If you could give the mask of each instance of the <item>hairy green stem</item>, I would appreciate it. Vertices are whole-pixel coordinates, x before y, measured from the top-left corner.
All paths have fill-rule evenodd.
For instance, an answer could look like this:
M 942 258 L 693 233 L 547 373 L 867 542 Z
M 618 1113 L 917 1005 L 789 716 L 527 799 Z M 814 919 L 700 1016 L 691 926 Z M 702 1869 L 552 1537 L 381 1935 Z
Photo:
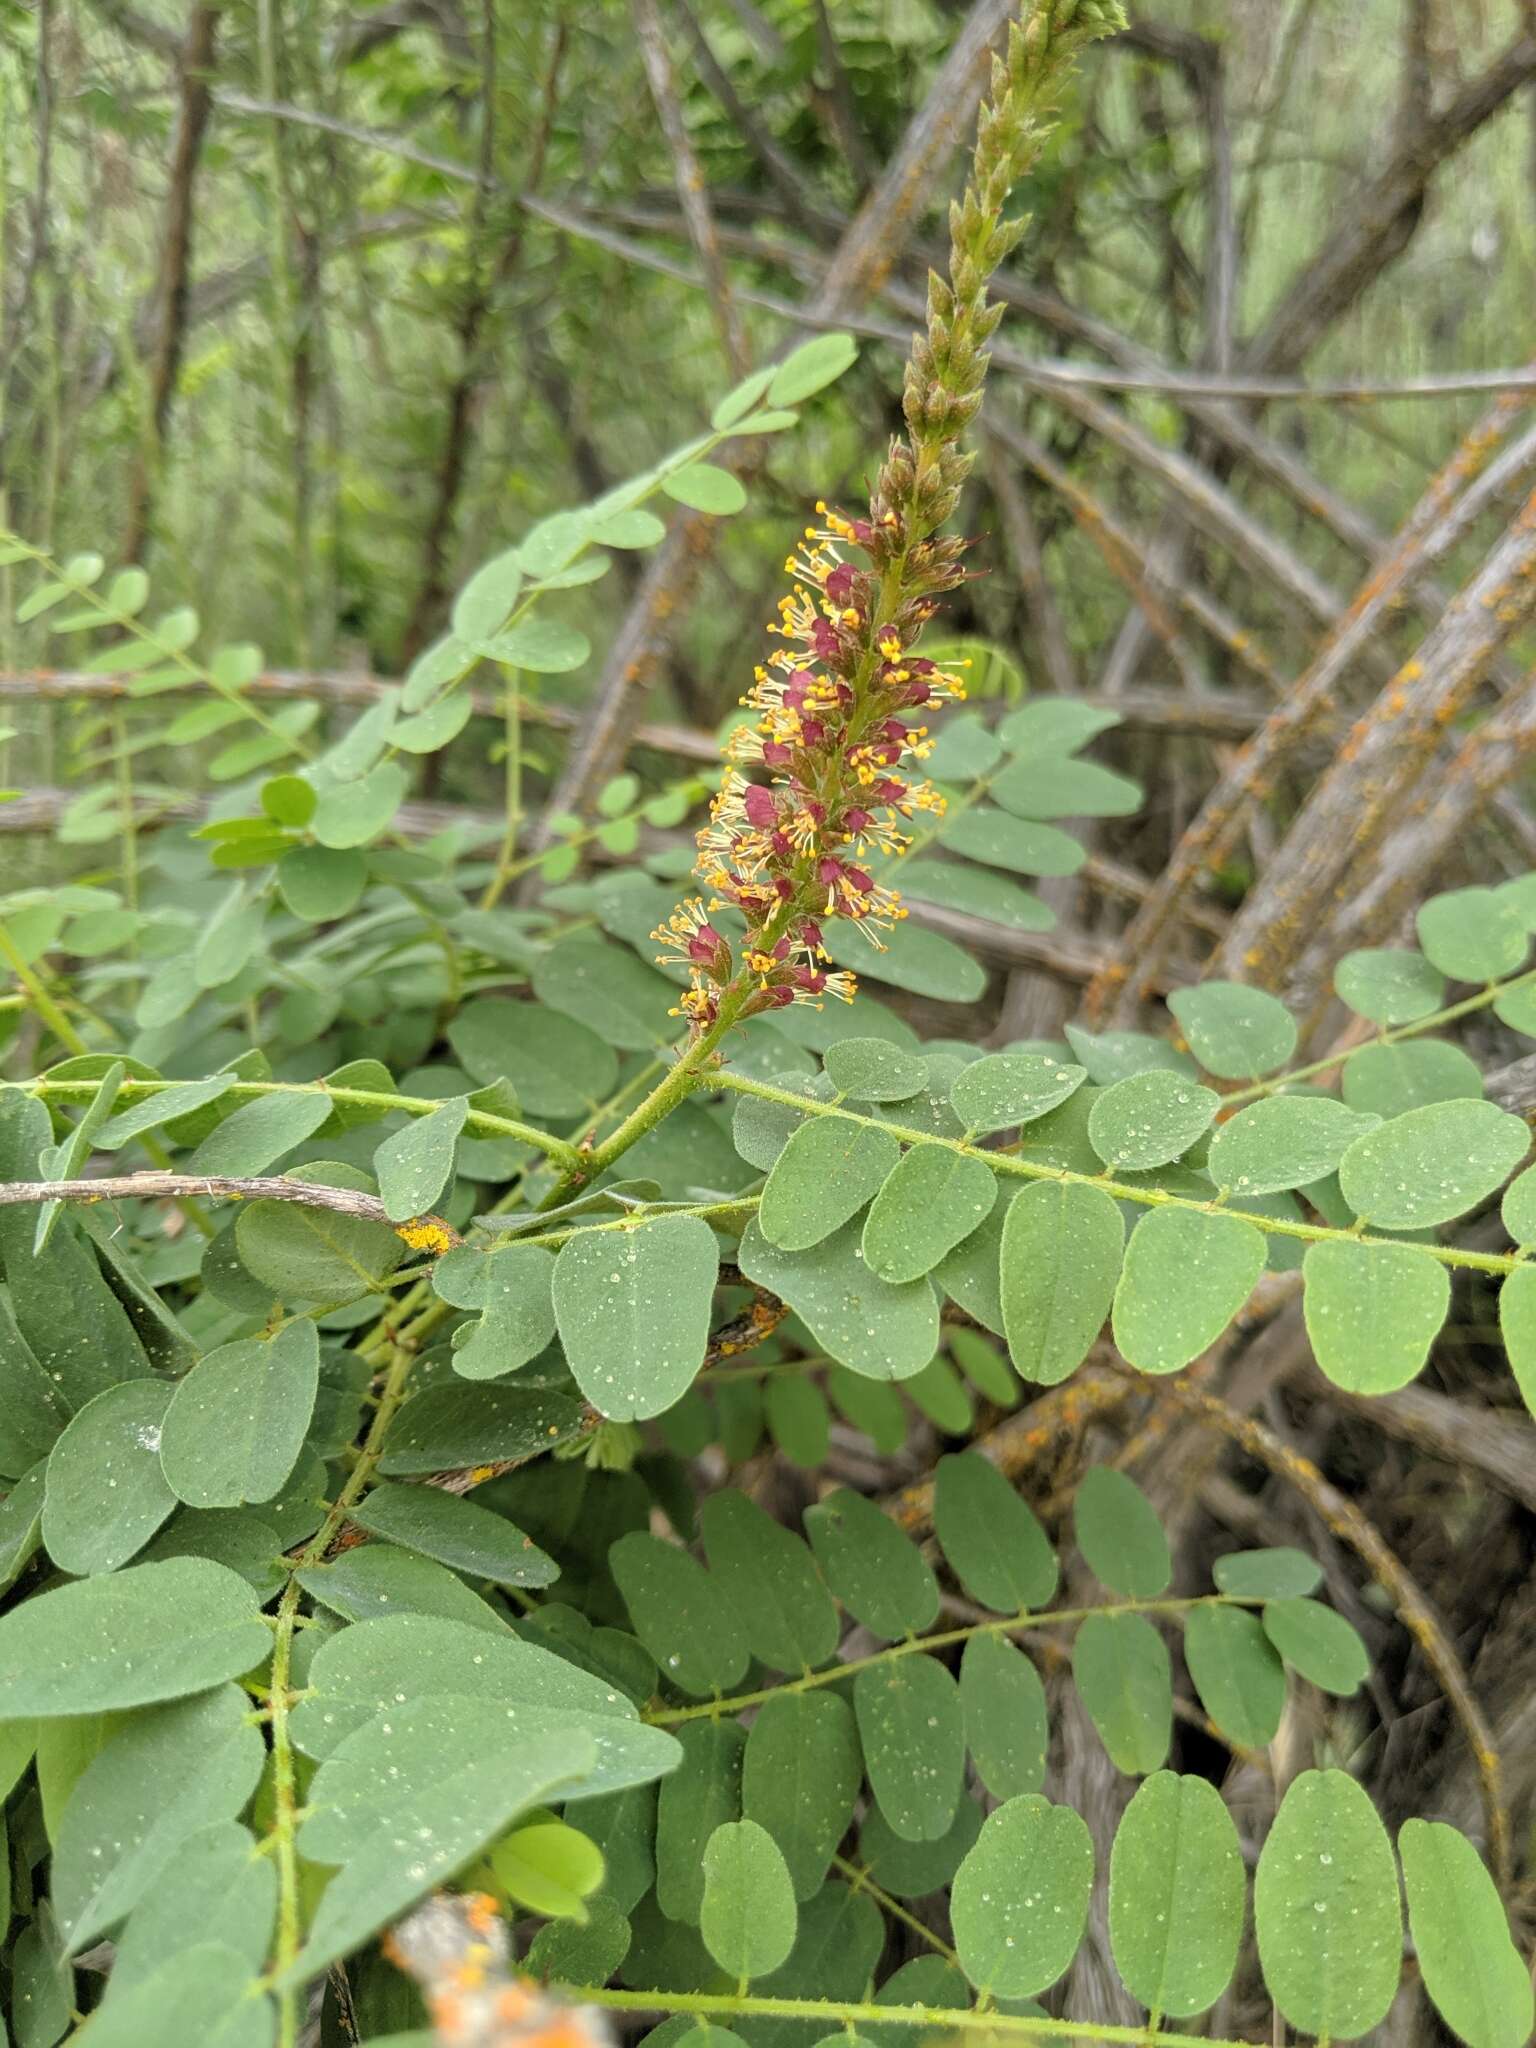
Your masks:
M 783 1694 L 813 1691 L 907 1656 L 962 1644 L 979 1635 L 1007 1635 L 1036 1632 L 1060 1625 L 1077 1624 L 1089 1618 L 1155 1614 L 1180 1615 L 1194 1609 L 1213 1606 L 1258 1607 L 1265 1603 L 1257 1597 L 1217 1594 L 1103 1604 L 1036 1613 L 1028 1611 L 907 1638 L 880 1651 L 785 1680 L 782 1684 L 728 1697 L 719 1697 L 687 1707 L 652 1710 L 641 1717 L 652 1725 L 667 1726 L 739 1712 Z
M 974 2032 L 1014 2036 L 1023 2041 L 1078 2041 L 1114 2044 L 1114 2048 L 1144 2048 L 1146 2027 L 1010 2015 L 991 2009 L 948 2009 L 924 2006 L 726 1994 L 630 1991 L 599 1987 L 571 1987 L 568 1994 L 573 2000 L 617 2011 L 695 2015 L 700 2018 L 776 2018 L 817 2021 L 850 2028 L 894 2025 L 920 2028 L 933 2035 Z M 1253 2044 L 1165 2031 L 1156 2036 L 1161 2048 L 1253 2048 Z
M 1218 1197 L 1203 1201 L 1159 1189 L 1132 1186 L 1115 1180 L 1108 1170 L 1096 1175 L 1023 1159 L 1009 1153 L 987 1150 L 963 1140 L 934 1135 L 803 1096 L 755 1079 L 722 1071 L 711 1078 L 712 1086 L 778 1103 L 809 1116 L 833 1116 L 888 1133 L 902 1144 L 939 1146 L 983 1161 L 1004 1177 L 1085 1185 L 1101 1189 L 1115 1199 L 1147 1207 L 1172 1207 L 1204 1214 L 1218 1212 L 1237 1216 L 1262 1232 L 1310 1242 L 1365 1245 L 1401 1243 L 1400 1239 L 1376 1237 L 1366 1231 L 1346 1230 L 1275 1217 L 1230 1207 Z M 1522 1262 L 1516 1254 L 1483 1253 L 1426 1243 L 1418 1248 L 1448 1267 L 1506 1276 Z

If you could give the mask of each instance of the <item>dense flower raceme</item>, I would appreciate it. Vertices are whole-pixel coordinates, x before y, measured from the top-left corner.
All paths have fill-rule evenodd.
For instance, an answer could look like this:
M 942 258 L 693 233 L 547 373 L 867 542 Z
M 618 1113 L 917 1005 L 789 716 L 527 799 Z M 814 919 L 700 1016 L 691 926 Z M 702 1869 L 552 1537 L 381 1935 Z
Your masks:
M 904 850 L 915 814 L 942 812 L 944 800 L 930 784 L 902 772 L 931 751 L 929 727 L 913 718 L 965 693 L 958 677 L 912 649 L 937 604 L 936 592 L 959 580 L 956 541 L 907 544 L 903 517 L 877 500 L 870 519 L 850 520 L 818 503 L 822 525 L 806 528 L 803 546 L 785 562 L 794 583 L 769 631 L 781 638 L 743 701 L 758 717 L 737 729 L 727 748 L 728 769 L 699 840 L 699 875 L 712 895 L 687 902 L 652 936 L 670 950 L 658 957 L 688 966 L 693 983 L 679 1007 L 699 1032 L 717 1023 L 726 991 L 734 987 L 736 1017 L 834 995 L 851 1001 L 856 977 L 829 971 L 823 928 L 838 917 L 857 924 L 874 944 L 906 913 L 896 892 L 876 880 L 865 863 Z M 737 948 L 708 920 L 726 905 L 741 913 L 747 932 Z M 743 769 L 764 771 L 767 781 L 749 780 Z M 867 567 L 847 559 L 850 549 L 864 554 Z

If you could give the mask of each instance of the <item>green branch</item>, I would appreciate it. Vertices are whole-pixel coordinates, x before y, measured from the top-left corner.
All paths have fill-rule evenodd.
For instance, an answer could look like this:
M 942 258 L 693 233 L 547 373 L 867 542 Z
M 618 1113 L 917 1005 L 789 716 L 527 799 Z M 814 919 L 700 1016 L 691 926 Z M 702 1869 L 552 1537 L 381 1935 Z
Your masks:
M 600 1987 L 567 1987 L 572 2000 L 627 2012 L 685 2013 L 704 2018 L 778 2018 L 825 2022 L 832 2026 L 908 2026 L 939 2035 L 958 2032 L 1014 2036 L 1024 2041 L 1083 2041 L 1114 2044 L 1116 2048 L 1146 2048 L 1150 2037 L 1161 2048 L 1252 2048 L 1252 2044 L 1159 2030 L 1151 2036 L 1147 2025 L 1133 2026 L 1009 2015 L 995 2010 L 957 2009 L 830 2000 L 778 1998 L 738 1994 L 685 1993 L 617 1990 Z
M 832 1116 L 887 1133 L 906 1145 L 935 1145 L 981 1160 L 1004 1178 L 1051 1181 L 1097 1187 L 1118 1200 L 1149 1208 L 1172 1207 L 1203 1214 L 1218 1212 L 1237 1216 L 1263 1232 L 1309 1242 L 1357 1245 L 1400 1244 L 1403 1240 L 1285 1219 L 1231 1207 L 1216 1196 L 1206 1202 L 1160 1189 L 1128 1185 L 1113 1178 L 1108 1169 L 1096 1175 L 1019 1158 L 1012 1154 L 989 1150 L 960 1139 L 939 1136 L 826 1103 L 744 1076 L 722 1071 L 710 1076 L 708 1085 L 783 1105 L 808 1116 Z M 1522 1263 L 1518 1255 L 1485 1253 L 1431 1244 L 1416 1247 L 1448 1267 L 1506 1276 Z
M 800 1693 L 822 1688 L 900 1658 L 962 1644 L 979 1634 L 1007 1635 L 1036 1632 L 1060 1625 L 1076 1624 L 1090 1618 L 1156 1614 L 1177 1615 L 1206 1606 L 1260 1607 L 1265 1603 L 1262 1598 L 1215 1593 L 1206 1595 L 1094 1605 L 1041 1613 L 1023 1612 L 906 1639 L 863 1657 L 838 1663 L 788 1679 L 780 1685 L 682 1707 L 649 1711 L 641 1717 L 652 1725 L 669 1726 L 698 1719 L 713 1719 L 757 1706 L 784 1693 Z
M 426 1117 L 443 1106 L 440 1100 L 341 1086 L 329 1086 L 323 1079 L 309 1083 L 233 1081 L 218 1101 L 239 1104 L 271 1095 L 316 1096 L 339 1105 L 373 1109 L 382 1114 L 398 1110 L 414 1117 Z M 518 1120 L 470 1107 L 464 1128 L 467 1135 L 508 1138 L 533 1147 L 561 1165 L 578 1168 L 583 1155 L 571 1143 Z M 50 1079 L 45 1076 L 15 1086 L 38 1099 L 87 1103 L 97 1092 L 95 1079 Z M 117 1099 L 124 1106 L 186 1084 L 180 1081 L 130 1079 L 123 1082 Z

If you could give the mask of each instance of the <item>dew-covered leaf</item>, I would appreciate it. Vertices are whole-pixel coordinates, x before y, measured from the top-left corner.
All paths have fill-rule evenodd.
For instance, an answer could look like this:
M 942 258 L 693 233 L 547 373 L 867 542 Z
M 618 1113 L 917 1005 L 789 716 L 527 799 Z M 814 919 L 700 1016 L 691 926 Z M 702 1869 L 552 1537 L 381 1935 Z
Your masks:
M 1227 1987 L 1235 1968 L 1243 1930 L 1246 1880 L 1237 1830 L 1216 1789 L 1202 1778 L 1159 1771 L 1138 1788 L 1121 1819 L 1110 1854 L 1109 1931 L 1116 1966 L 1127 1989 L 1150 2013 L 1183 2019 L 1206 2011 Z
M 560 1249 L 553 1274 L 553 1307 L 568 1362 L 582 1392 L 602 1414 L 620 1422 L 649 1418 L 671 1406 L 691 1384 L 704 1360 L 719 1259 L 716 1238 L 701 1217 L 677 1215 L 657 1217 L 621 1231 L 592 1230 L 572 1235 Z
M 315 1323 L 298 1318 L 269 1339 L 242 1339 L 209 1352 L 177 1386 L 165 1414 L 158 1450 L 165 1479 L 177 1498 L 196 1508 L 222 1508 L 269 1501 L 279 1493 L 297 1463 L 313 1415 L 319 1383 L 319 1342 Z
M 1414 1246 L 1333 1241 L 1311 1244 L 1304 1259 L 1304 1314 L 1308 1337 L 1320 1369 L 1335 1384 L 1360 1394 L 1383 1394 L 1401 1388 L 1419 1374 L 1450 1309 L 1450 1274 L 1428 1251 Z
M 823 1057 L 827 1078 L 835 1092 L 858 1102 L 899 1102 L 917 1093 L 925 1084 L 928 1072 L 922 1060 L 905 1049 L 878 1038 L 848 1038 L 829 1045 Z
M 161 1429 L 173 1391 L 163 1380 L 128 1379 L 96 1396 L 73 1417 L 50 1450 L 42 1518 L 42 1538 L 56 1566 L 78 1577 L 113 1571 L 144 1546 L 176 1507 L 176 1497 L 160 1469 Z
M 748 1980 L 768 1975 L 789 1956 L 797 1927 L 796 1899 L 783 1855 L 769 1833 L 752 1819 L 724 1822 L 713 1832 L 704 1850 L 700 1933 L 713 1958 L 735 1979 Z
M 1083 1935 L 1093 1878 L 1093 1847 L 1086 1825 L 1076 1813 L 1034 1794 L 1008 1800 L 990 1816 L 955 1877 L 951 1906 L 955 1943 L 960 1962 L 972 1984 L 996 1998 L 1031 1998 L 1052 1985 L 1070 1965 Z
M 266 1753 L 259 1730 L 247 1720 L 247 1699 L 236 1687 L 224 1685 L 194 1697 L 151 1708 L 127 1719 L 88 1764 L 67 1801 L 54 1847 L 51 1896 L 66 1948 L 84 1948 L 121 1919 L 173 1864 L 185 1839 L 208 1822 L 234 1820 L 254 1792 Z
M 927 1277 L 893 1286 L 869 1270 L 861 1255 L 861 1228 L 855 1221 L 806 1252 L 788 1253 L 768 1243 L 754 1219 L 741 1238 L 737 1261 L 743 1276 L 787 1302 L 827 1353 L 856 1373 L 875 1380 L 905 1380 L 921 1370 L 939 1347 L 938 1300 Z
M 216 1686 L 259 1664 L 272 1645 L 254 1590 L 234 1572 L 207 1559 L 184 1558 L 136 1566 L 45 1590 L 0 1616 L 0 1720 L 95 1713 L 180 1698 Z
M 1444 1005 L 1445 976 L 1420 953 L 1409 949 L 1361 949 L 1342 956 L 1335 970 L 1335 990 L 1341 1000 L 1360 1015 L 1384 1027 L 1415 1022 L 1433 1014 Z
M 462 1096 L 446 1101 L 425 1118 L 416 1118 L 377 1147 L 373 1163 L 386 1214 L 392 1222 L 403 1222 L 435 1207 L 453 1175 L 455 1148 L 468 1114 L 468 1097 Z
M 983 1160 L 934 1143 L 911 1145 L 881 1185 L 865 1219 L 861 1243 L 865 1263 L 876 1276 L 896 1286 L 922 1277 L 986 1220 L 999 1196 L 997 1176 Z
M 1109 1169 L 1144 1170 L 1159 1167 L 1179 1158 L 1206 1132 L 1221 1105 L 1218 1094 L 1164 1068 L 1152 1068 L 1112 1084 L 1094 1099 L 1088 1120 L 1088 1138 L 1099 1157 Z
M 657 1904 L 668 1918 L 697 1926 L 703 1899 L 702 1852 L 717 1826 L 740 1817 L 743 1761 L 746 1737 L 736 1720 L 699 1720 L 682 1724 L 677 1735 L 683 1753 L 678 1768 L 662 1782 L 658 1795 L 655 1851 Z
M 1355 2040 L 1384 2018 L 1397 1991 L 1402 1955 L 1402 1935 L 1397 1876 L 1388 1839 L 1369 1797 L 1346 1771 L 1306 1770 L 1289 1786 L 1259 1856 L 1254 1895 L 1256 1933 L 1265 1983 L 1279 2011 L 1299 2031 L 1340 2040 Z
M 977 1135 L 1027 1124 L 1064 1102 L 1086 1080 L 1086 1070 L 1043 1054 L 1027 1052 L 1004 1052 L 985 1056 L 964 1068 L 951 1089 L 951 1102 L 969 1134 Z
M 766 1828 L 785 1856 L 797 1900 L 807 1901 L 816 1894 L 851 1818 L 863 1778 L 862 1757 L 853 1712 L 843 1698 L 830 1691 L 796 1693 L 785 1690 L 763 1704 L 748 1733 L 742 1771 L 742 1812 Z
M 854 1681 L 853 1702 L 868 1778 L 877 1803 L 894 1832 L 905 1839 L 930 1842 L 941 1839 L 949 1830 L 963 1789 L 965 1738 L 959 1691 L 948 1669 L 926 1653 L 889 1657 L 860 1671 Z
M 1124 1226 L 1113 1200 L 1102 1190 L 1079 1183 L 1042 1181 L 1024 1189 L 1008 1206 L 1002 1232 L 1000 1259 L 1001 1316 L 1014 1364 L 1023 1379 L 1052 1386 L 1071 1376 L 1096 1340 L 1110 1311 L 1124 1255 Z
M 535 1116 L 557 1119 L 585 1116 L 614 1089 L 618 1068 L 616 1053 L 594 1031 L 570 1016 L 535 1003 L 521 1003 L 498 997 L 480 997 L 467 1004 L 448 1026 L 447 1038 L 463 1068 L 482 1086 L 503 1078 L 510 1082 L 523 1106 Z
M 898 1164 L 901 1154 L 896 1140 L 878 1127 L 831 1116 L 812 1118 L 794 1132 L 769 1174 L 758 1213 L 758 1228 L 768 1243 L 785 1252 L 804 1251 L 829 1238 L 865 1206 Z
M 1409 1928 L 1426 1990 L 1447 2025 L 1471 2048 L 1522 2048 L 1533 2028 L 1533 1996 L 1529 1971 L 1510 1937 L 1507 1917 L 1497 1889 L 1473 1845 L 1452 1826 L 1412 1818 L 1403 1827 L 1397 1840 L 1407 1898 Z
M 698 1562 L 681 1549 L 649 1533 L 636 1530 L 620 1538 L 609 1550 L 610 1566 L 640 1638 L 671 1682 L 695 1696 L 729 1692 L 745 1673 L 750 1658 L 747 1636 L 724 1592 Z
M 1266 1239 L 1258 1228 L 1234 1215 L 1166 1207 L 1148 1212 L 1132 1231 L 1113 1305 L 1114 1340 L 1128 1362 L 1144 1372 L 1163 1374 L 1177 1371 L 1214 1343 L 1247 1300 L 1265 1267 Z
M 1271 1601 L 1262 1610 L 1263 1626 L 1272 1644 L 1286 1663 L 1321 1689 L 1345 1697 L 1356 1692 L 1370 1672 L 1369 1652 L 1352 1624 L 1343 1616 L 1311 1598 L 1295 1597 Z
M 893 1641 L 928 1628 L 938 1614 L 938 1585 L 917 1547 L 875 1503 L 848 1488 L 839 1488 L 805 1511 L 804 1518 L 812 1547 L 828 1587 L 854 1617 L 883 1639 Z
M 1207 981 L 1169 995 L 1168 1003 L 1195 1057 L 1207 1071 L 1223 1079 L 1249 1079 L 1275 1072 L 1291 1058 L 1297 1042 L 1297 1025 L 1283 1004 L 1267 992 L 1231 982 Z
M 706 1497 L 699 1508 L 699 1522 L 711 1573 L 744 1631 L 753 1655 L 771 1668 L 792 1674 L 824 1664 L 835 1650 L 840 1630 L 836 1610 L 805 1541 L 764 1512 L 745 1492 L 724 1487 Z
M 1419 943 L 1431 964 L 1453 980 L 1479 983 L 1495 981 L 1517 973 L 1525 963 L 1529 947 L 1529 935 L 1517 902 L 1494 888 L 1478 886 L 1452 891 L 1432 897 L 1419 908 L 1416 921 Z
M 1462 1048 L 1436 1039 L 1410 1039 L 1390 1044 L 1369 1044 L 1352 1053 L 1345 1062 L 1341 1087 L 1343 1099 L 1350 1108 L 1392 1119 L 1409 1110 L 1440 1102 L 1482 1099 L 1482 1077 L 1476 1064 Z
M 1335 1170 L 1348 1146 L 1378 1126 L 1379 1120 L 1359 1113 L 1330 1097 L 1276 1096 L 1253 1103 L 1215 1131 L 1207 1157 L 1207 1169 L 1214 1183 L 1240 1204 L 1245 1197 L 1305 1187 Z
M 1379 1228 L 1401 1230 L 1425 1228 L 1455 1219 L 1494 1192 L 1523 1161 L 1531 1143 L 1525 1122 L 1488 1102 L 1459 1100 L 1412 1109 L 1355 1141 L 1344 1154 L 1339 1168 L 1342 1195 L 1356 1215 Z
M 472 1577 L 507 1586 L 546 1586 L 559 1575 L 554 1561 L 509 1521 L 474 1502 L 435 1488 L 388 1481 L 372 1489 L 353 1510 L 350 1519 L 360 1528 Z

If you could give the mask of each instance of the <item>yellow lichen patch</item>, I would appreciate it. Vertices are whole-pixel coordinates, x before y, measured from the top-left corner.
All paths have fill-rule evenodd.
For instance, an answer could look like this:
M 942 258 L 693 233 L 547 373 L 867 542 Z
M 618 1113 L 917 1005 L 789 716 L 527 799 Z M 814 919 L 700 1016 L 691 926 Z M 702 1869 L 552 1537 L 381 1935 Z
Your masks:
M 426 1252 L 438 1256 L 450 1250 L 458 1241 L 454 1233 L 438 1218 L 427 1216 L 410 1219 L 395 1226 L 395 1233 L 413 1250 Z

